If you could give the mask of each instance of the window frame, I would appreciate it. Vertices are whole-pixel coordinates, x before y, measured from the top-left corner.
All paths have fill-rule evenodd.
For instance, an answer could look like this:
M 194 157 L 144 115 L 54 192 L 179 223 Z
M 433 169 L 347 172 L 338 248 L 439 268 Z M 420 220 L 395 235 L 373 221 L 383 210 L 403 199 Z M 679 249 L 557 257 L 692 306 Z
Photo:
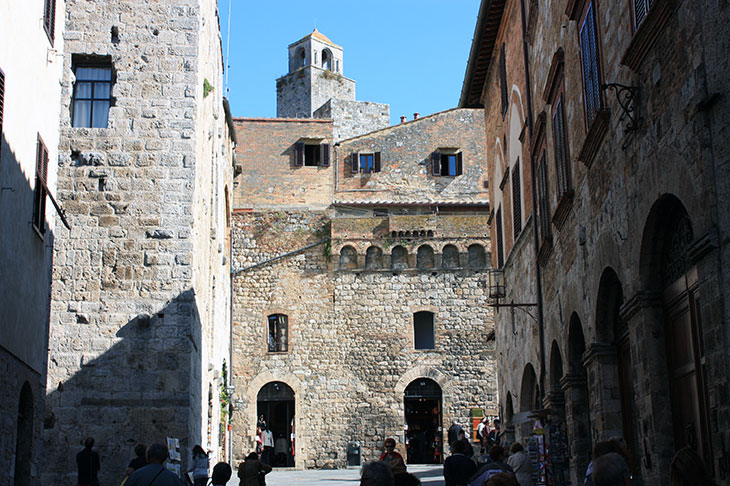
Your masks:
M 266 344 L 267 354 L 280 354 L 289 352 L 290 336 L 290 325 L 288 315 L 278 312 L 266 316 Z M 275 328 L 276 337 L 274 337 L 275 341 L 272 347 L 272 324 L 281 326 L 281 318 L 283 318 L 283 334 L 281 327 Z M 276 323 L 272 321 L 276 319 Z
M 421 310 L 412 313 L 412 325 L 413 347 L 414 351 L 431 351 L 436 350 L 436 313 L 429 310 Z M 419 347 L 419 340 L 422 344 L 423 339 L 418 340 L 417 335 L 423 337 L 424 330 L 421 328 L 419 333 L 416 326 L 416 315 L 426 315 L 430 316 L 430 335 L 425 337 L 430 338 L 428 341 L 433 347 Z
M 109 124 L 109 117 L 113 103 L 112 89 L 114 84 L 114 72 L 110 61 L 107 63 L 100 60 L 96 61 L 84 62 L 75 63 L 73 67 L 74 74 L 76 78 L 73 87 L 71 101 L 71 109 L 70 118 L 72 128 L 89 128 L 93 129 L 108 128 Z M 93 80 L 79 79 L 77 74 L 79 69 L 101 69 L 109 71 L 109 80 Z M 89 121 L 89 127 L 84 124 L 77 125 L 75 121 L 77 105 L 81 101 L 91 103 Z M 106 125 L 102 127 L 94 127 L 94 122 L 95 102 L 107 101 L 106 114 Z M 91 98 L 79 98 L 77 94 L 79 83 L 91 83 Z M 108 98 L 95 98 L 96 84 L 109 84 L 109 93 Z
M 45 0 L 44 3 L 43 26 L 52 47 L 54 46 L 55 36 L 55 24 L 56 0 Z
M 381 153 L 374 151 L 353 152 L 352 159 L 352 174 L 369 174 L 381 172 L 382 168 L 381 157 Z M 372 156 L 372 166 L 370 170 L 366 170 L 362 162 L 362 157 L 368 157 Z
M 294 145 L 294 167 L 329 167 L 330 163 L 330 144 L 324 141 L 299 140 Z M 310 152 L 315 153 L 316 163 L 307 163 L 307 147 L 311 147 Z M 314 148 L 318 146 L 318 150 Z
M 463 152 L 456 148 L 440 148 L 431 154 L 432 166 L 431 175 L 437 177 L 457 177 L 463 175 Z M 450 157 L 454 157 L 454 173 L 451 174 L 449 159 Z
M 520 158 L 518 157 L 511 172 L 512 184 L 511 183 L 512 197 L 513 234 L 515 242 L 522 232 L 522 186 L 520 166 Z
M 598 25 L 597 4 L 597 0 L 586 0 L 584 4 L 579 18 L 577 31 L 578 35 L 579 57 L 579 63 L 581 67 L 581 75 L 584 119 L 587 132 L 598 117 L 599 113 L 605 110 L 605 101 L 602 88 L 603 73 L 602 72 L 602 59 L 601 38 Z M 586 26 L 589 13 L 592 15 L 592 27 L 593 37 L 588 39 L 593 42 L 587 56 L 596 62 L 590 62 L 591 78 L 596 77 L 592 81 L 592 87 L 596 93 L 589 101 L 589 98 L 586 69 L 586 54 L 584 46 L 583 31 Z M 595 49 L 595 55 L 591 58 L 592 50 Z M 586 33 L 590 38 L 590 32 Z
M 497 245 L 498 269 L 501 269 L 504 265 L 505 248 L 504 247 L 504 237 L 502 215 L 502 210 L 501 205 L 497 208 L 496 217 L 496 231 Z
M 46 217 L 45 212 L 48 193 L 47 181 L 49 157 L 49 152 L 39 133 L 37 136 L 37 143 L 35 177 L 34 198 L 32 221 L 32 226 L 38 236 L 43 240 L 46 232 Z

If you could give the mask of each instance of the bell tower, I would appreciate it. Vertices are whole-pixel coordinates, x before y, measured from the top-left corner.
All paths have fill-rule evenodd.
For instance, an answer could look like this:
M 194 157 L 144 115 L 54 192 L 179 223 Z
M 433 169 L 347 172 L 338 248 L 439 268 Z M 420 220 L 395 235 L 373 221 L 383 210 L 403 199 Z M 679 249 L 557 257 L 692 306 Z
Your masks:
M 312 118 L 316 110 L 331 99 L 351 101 L 355 101 L 355 81 L 343 76 L 343 49 L 331 41 L 315 28 L 313 32 L 288 46 L 288 62 L 289 72 L 277 80 L 277 118 Z

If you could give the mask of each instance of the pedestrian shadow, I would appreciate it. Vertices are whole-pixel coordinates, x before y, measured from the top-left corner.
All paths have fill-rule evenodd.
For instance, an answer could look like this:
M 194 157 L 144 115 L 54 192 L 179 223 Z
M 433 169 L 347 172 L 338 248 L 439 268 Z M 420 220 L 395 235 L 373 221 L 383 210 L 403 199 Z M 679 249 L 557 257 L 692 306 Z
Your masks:
M 45 459 L 42 484 L 76 484 L 76 456 L 85 437 L 94 437 L 101 460 L 100 484 L 119 484 L 124 476 L 124 471 L 132 455 L 132 448 L 137 443 L 165 442 L 167 437 L 179 438 L 184 469 L 189 448 L 201 441 L 202 420 L 201 411 L 201 325 L 194 290 L 185 290 L 152 313 L 142 313 L 129 320 L 112 333 L 114 314 L 103 316 L 106 306 L 102 302 L 98 313 L 76 313 L 76 323 L 64 326 L 63 342 L 55 344 L 49 358 L 49 377 L 62 376 L 65 368 L 75 370 L 67 379 L 48 384 L 46 402 L 43 437 Z M 96 356 L 91 349 L 102 348 Z

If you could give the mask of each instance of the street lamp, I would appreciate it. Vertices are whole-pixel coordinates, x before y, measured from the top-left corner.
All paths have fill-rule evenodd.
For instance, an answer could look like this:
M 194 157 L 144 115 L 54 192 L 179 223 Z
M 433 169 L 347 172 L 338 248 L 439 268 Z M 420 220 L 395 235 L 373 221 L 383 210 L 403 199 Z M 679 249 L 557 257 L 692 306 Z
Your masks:
M 489 306 L 498 309 L 502 307 L 510 307 L 514 313 L 514 308 L 520 308 L 532 318 L 536 323 L 537 320 L 528 309 L 531 307 L 537 307 L 537 303 L 514 303 L 513 301 L 509 303 L 500 303 L 499 300 L 506 297 L 506 288 L 504 272 L 503 270 L 495 269 L 490 269 L 488 272 L 489 286 L 489 298 L 494 300 L 487 305 Z

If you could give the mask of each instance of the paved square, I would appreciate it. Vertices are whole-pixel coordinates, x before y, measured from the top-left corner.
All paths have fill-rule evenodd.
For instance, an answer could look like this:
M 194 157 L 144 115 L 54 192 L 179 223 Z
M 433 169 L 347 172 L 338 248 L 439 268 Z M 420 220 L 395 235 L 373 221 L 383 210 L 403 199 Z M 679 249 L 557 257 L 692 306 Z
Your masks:
M 267 486 L 287 486 L 291 485 L 302 486 L 311 486 L 320 485 L 337 486 L 341 485 L 358 486 L 360 479 L 360 468 L 351 468 L 349 469 L 327 470 L 302 470 L 278 469 L 267 475 L 266 480 Z M 423 486 L 444 486 L 443 465 L 425 465 L 423 466 L 408 466 L 408 471 L 420 478 Z M 234 470 L 234 475 L 226 486 L 237 486 L 239 482 Z

